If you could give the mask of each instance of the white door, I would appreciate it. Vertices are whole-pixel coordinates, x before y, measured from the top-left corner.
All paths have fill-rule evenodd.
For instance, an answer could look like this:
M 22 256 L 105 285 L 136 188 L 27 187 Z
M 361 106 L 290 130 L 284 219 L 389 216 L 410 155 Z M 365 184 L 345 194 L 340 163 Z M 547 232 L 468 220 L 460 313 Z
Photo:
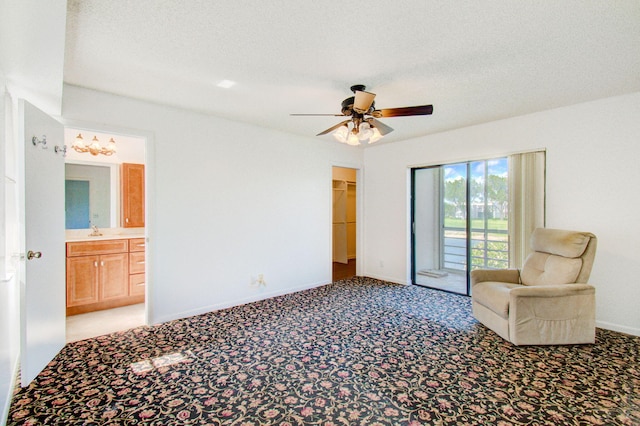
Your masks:
M 20 165 L 24 165 L 23 176 L 24 187 L 20 192 L 24 197 L 23 247 L 24 259 L 21 263 L 21 340 L 20 357 L 22 386 L 28 385 L 65 345 L 66 300 L 65 279 L 64 159 L 59 148 L 64 147 L 64 130 L 63 125 L 24 100 L 19 100 L 20 129 L 24 152 L 19 152 Z

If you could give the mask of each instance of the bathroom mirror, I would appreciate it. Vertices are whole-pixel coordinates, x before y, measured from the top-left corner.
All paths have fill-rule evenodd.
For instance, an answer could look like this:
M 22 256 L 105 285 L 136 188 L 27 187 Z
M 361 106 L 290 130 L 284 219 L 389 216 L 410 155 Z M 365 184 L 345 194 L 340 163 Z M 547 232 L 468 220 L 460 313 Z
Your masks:
M 119 197 L 118 172 L 117 165 L 112 164 L 65 163 L 65 213 L 66 229 L 87 229 L 94 225 L 100 228 L 108 228 L 117 227 L 118 219 L 117 214 L 119 206 L 118 201 Z

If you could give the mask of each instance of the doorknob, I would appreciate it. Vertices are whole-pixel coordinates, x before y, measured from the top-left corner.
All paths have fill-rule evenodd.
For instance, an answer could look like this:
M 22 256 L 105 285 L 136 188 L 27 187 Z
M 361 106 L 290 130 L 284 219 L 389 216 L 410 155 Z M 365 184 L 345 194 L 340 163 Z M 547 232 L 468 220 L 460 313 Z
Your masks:
M 36 252 L 29 250 L 27 253 L 27 259 L 30 260 L 34 259 L 35 258 L 40 258 L 42 257 L 42 253 L 40 252 Z

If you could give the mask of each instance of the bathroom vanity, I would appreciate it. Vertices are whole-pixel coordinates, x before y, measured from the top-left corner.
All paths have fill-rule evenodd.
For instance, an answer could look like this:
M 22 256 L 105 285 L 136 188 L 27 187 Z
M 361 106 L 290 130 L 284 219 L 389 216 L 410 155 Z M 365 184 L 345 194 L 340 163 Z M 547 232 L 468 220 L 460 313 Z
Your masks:
M 72 315 L 117 307 L 144 302 L 145 294 L 145 238 L 141 235 L 89 237 L 81 239 L 71 239 L 66 242 L 66 263 L 67 315 Z
M 145 240 L 144 236 L 145 202 L 145 173 L 144 164 L 126 163 L 121 164 L 76 162 L 65 164 L 65 210 L 67 234 L 66 249 L 66 314 L 73 315 L 145 302 Z

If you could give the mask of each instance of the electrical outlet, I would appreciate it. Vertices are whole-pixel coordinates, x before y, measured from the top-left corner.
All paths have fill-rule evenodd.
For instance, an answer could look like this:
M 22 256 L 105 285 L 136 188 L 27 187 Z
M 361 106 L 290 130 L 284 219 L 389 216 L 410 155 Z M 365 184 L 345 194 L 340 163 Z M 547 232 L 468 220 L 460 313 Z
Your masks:
M 384 268 L 384 261 L 382 260 L 380 260 L 379 263 L 380 268 Z

